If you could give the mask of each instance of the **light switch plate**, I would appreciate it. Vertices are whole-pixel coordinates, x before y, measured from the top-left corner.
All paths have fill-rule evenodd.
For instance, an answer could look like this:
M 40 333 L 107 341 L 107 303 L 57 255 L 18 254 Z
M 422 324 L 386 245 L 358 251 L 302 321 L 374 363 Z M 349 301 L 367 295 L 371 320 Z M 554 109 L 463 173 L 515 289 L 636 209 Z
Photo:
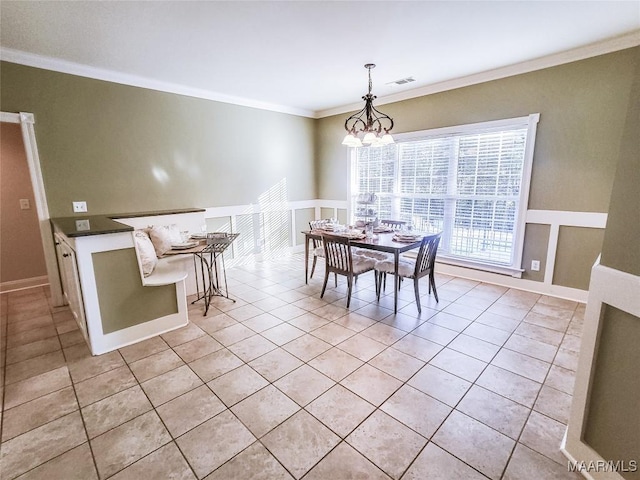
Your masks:
M 30 203 L 29 199 L 20 199 L 19 201 L 20 207 L 22 210 L 26 210 L 30 209 Z
M 534 271 L 539 271 L 540 269 L 540 261 L 536 260 L 532 260 L 531 265 L 531 270 Z
M 71 203 L 73 204 L 73 211 L 76 213 L 82 213 L 87 212 L 87 205 L 85 201 L 75 201 Z

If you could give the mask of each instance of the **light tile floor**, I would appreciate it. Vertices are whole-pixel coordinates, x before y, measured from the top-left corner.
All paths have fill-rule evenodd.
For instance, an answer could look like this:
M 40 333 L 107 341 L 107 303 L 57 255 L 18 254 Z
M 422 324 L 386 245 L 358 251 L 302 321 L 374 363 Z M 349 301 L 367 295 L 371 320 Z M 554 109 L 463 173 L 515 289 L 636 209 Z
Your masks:
M 392 291 L 376 303 L 372 274 L 360 276 L 349 310 L 345 309 L 345 282 L 329 289 L 323 300 L 319 299 L 323 266 L 306 286 L 301 255 L 281 259 L 232 269 L 228 273 L 230 291 L 237 303 L 218 298 L 205 318 L 201 304 L 191 306 L 189 326 L 107 354 L 92 358 L 67 308 L 50 306 L 47 289 L 39 288 L 1 295 L 2 343 L 0 479 L 45 479 L 291 479 L 577 479 L 559 449 L 569 412 L 585 306 L 554 298 L 437 274 L 440 303 L 436 303 L 423 284 L 422 314 L 418 316 L 411 284 L 400 290 L 400 313 L 392 315 Z

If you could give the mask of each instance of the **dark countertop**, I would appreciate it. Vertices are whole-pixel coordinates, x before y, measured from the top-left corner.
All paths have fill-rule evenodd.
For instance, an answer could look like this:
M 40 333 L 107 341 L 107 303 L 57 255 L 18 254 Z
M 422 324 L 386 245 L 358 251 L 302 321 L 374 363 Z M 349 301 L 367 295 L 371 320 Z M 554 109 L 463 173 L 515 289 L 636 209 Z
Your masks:
M 70 217 L 60 217 L 50 219 L 52 225 L 68 237 L 77 237 L 134 231 L 134 227 L 115 221 L 115 219 L 178 214 L 204 212 L 206 209 L 196 208 L 182 209 L 118 214 L 110 215 L 98 215 Z

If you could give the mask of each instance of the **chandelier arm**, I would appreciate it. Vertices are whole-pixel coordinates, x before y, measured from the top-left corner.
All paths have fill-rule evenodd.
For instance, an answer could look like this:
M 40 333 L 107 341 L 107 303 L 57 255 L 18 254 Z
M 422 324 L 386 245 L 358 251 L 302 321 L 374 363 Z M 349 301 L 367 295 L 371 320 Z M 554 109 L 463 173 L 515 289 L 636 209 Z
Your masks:
M 346 128 L 348 132 L 353 134 L 355 137 L 358 133 L 367 131 L 367 125 L 362 118 L 355 118 L 351 128 Z M 358 129 L 357 128 L 359 124 L 363 125 Z
M 362 116 L 366 114 L 366 107 L 356 113 L 347 118 L 345 122 L 345 130 L 356 135 L 355 128 L 358 123 L 362 123 L 363 128 L 359 131 L 364 131 L 366 128 L 366 121 L 362 120 Z M 353 122 L 350 128 L 349 126 L 349 122 Z
M 381 127 L 381 128 L 385 130 L 385 134 L 386 133 L 393 129 L 394 123 L 393 118 L 381 112 L 374 107 L 372 105 L 372 110 L 377 114 L 376 117 L 375 121 L 377 121 Z M 382 124 L 380 120 L 388 120 L 390 124 L 389 128 L 382 127 Z

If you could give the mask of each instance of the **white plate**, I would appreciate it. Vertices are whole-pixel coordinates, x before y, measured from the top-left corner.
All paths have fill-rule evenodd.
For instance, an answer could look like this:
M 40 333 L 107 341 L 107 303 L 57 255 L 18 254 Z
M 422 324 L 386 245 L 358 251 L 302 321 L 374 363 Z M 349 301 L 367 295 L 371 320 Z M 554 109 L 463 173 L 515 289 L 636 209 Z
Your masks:
M 187 249 L 195 247 L 198 245 L 198 242 L 186 242 L 184 243 L 173 244 L 171 249 L 178 250 Z
M 393 237 L 393 241 L 404 243 L 412 243 L 416 241 L 421 240 L 421 236 L 397 236 L 397 235 Z

